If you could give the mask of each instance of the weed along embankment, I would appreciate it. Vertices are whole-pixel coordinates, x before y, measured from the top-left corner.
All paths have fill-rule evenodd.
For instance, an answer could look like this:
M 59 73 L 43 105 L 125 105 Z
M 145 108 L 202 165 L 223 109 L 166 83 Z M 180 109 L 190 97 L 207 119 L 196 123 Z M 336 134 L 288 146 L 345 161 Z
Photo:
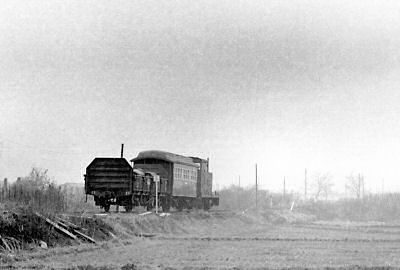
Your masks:
M 15 208 L 11 210 L 3 210 L 0 219 L 1 232 L 0 233 L 0 249 L 4 252 L 12 252 L 20 250 L 32 250 L 36 248 L 41 248 L 45 249 L 63 246 L 73 245 L 81 243 L 96 243 L 96 241 L 102 241 L 110 239 L 114 231 L 113 228 L 105 223 L 100 219 L 89 217 L 81 216 L 46 214 L 41 214 L 30 209 L 22 208 Z
M 99 217 L 106 223 L 114 226 L 116 233 L 122 236 L 139 236 L 144 234 L 163 235 L 174 234 L 172 235 L 191 234 L 208 234 L 214 232 L 218 232 L 223 229 L 226 230 L 233 229 L 233 227 L 242 227 L 253 223 L 252 219 L 243 215 L 237 214 L 230 211 L 220 211 L 216 210 L 211 212 L 203 211 L 173 212 L 165 215 L 165 214 L 158 215 L 153 213 L 142 215 L 141 214 L 131 215 L 123 213 L 117 213 Z
M 214 235 L 238 233 L 257 227 L 270 227 L 276 224 L 303 223 L 316 219 L 312 216 L 288 211 L 260 211 L 258 214 L 253 211 L 244 212 L 237 212 L 221 210 L 213 210 L 209 211 L 197 210 L 192 211 L 175 212 L 158 215 L 152 212 L 145 212 L 141 214 L 114 213 L 106 215 L 98 215 L 97 218 L 102 220 L 107 224 L 113 227 L 115 231 L 119 236 L 126 237 L 149 235 L 155 236 L 176 235 Z

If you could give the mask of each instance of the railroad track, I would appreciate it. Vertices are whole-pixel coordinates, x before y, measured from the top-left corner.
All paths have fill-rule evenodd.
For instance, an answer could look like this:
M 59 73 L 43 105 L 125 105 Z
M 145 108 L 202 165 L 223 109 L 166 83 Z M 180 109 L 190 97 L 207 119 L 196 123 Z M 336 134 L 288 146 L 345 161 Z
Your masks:
M 107 213 L 103 211 L 99 210 L 100 211 L 89 211 L 81 212 L 77 211 L 73 212 L 69 212 L 68 215 L 73 216 L 79 216 L 86 215 L 86 216 L 90 215 L 113 214 L 134 215 L 139 215 L 139 214 L 147 212 L 146 210 L 142 209 L 134 209 L 130 212 L 127 212 L 123 210 L 117 211 L 116 210 L 107 212 Z M 194 213 L 197 211 L 195 210 L 185 210 L 179 211 L 174 209 L 170 211 L 167 213 L 172 214 L 180 214 L 184 215 L 187 214 Z M 216 209 L 211 209 L 206 212 L 211 214 L 216 213 L 230 213 L 234 214 L 234 212 L 230 210 Z M 161 210 L 159 213 L 163 213 Z M 151 211 L 154 213 L 154 210 Z

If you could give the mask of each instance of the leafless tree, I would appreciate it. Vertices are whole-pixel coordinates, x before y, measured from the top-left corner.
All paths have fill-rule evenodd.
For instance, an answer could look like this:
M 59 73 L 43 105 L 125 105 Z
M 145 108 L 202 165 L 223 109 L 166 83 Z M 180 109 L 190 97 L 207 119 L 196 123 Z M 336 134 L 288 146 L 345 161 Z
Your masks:
M 325 199 L 326 201 L 328 197 L 331 193 L 334 185 L 332 181 L 332 177 L 328 173 L 322 174 L 323 173 L 318 173 L 314 175 L 314 182 L 315 194 L 314 196 L 317 201 L 322 195 L 326 198 Z
M 351 194 L 355 195 L 357 199 L 360 199 L 363 194 L 364 188 L 364 177 L 360 175 L 362 174 L 355 175 L 352 173 L 345 178 L 347 178 L 347 182 L 345 187 L 350 193 Z

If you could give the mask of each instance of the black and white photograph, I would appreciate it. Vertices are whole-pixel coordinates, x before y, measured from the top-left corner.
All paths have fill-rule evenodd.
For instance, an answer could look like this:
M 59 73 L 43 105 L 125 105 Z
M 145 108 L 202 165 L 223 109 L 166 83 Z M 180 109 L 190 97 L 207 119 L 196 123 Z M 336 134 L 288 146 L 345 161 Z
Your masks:
M 72 270 L 205 269 L 328 269 L 333 270 L 400 269 L 400 2 L 389 0 L 122 0 L 0 0 L 0 269 L 68 269 Z

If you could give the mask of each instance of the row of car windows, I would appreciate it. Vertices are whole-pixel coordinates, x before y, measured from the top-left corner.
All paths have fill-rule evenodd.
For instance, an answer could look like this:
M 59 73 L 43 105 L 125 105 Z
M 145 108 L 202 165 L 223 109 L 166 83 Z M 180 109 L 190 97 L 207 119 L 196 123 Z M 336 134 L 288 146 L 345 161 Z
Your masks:
M 187 180 L 191 180 L 196 181 L 197 179 L 197 170 L 193 168 L 188 169 L 177 167 L 175 167 L 174 170 L 174 178 L 178 179 Z

